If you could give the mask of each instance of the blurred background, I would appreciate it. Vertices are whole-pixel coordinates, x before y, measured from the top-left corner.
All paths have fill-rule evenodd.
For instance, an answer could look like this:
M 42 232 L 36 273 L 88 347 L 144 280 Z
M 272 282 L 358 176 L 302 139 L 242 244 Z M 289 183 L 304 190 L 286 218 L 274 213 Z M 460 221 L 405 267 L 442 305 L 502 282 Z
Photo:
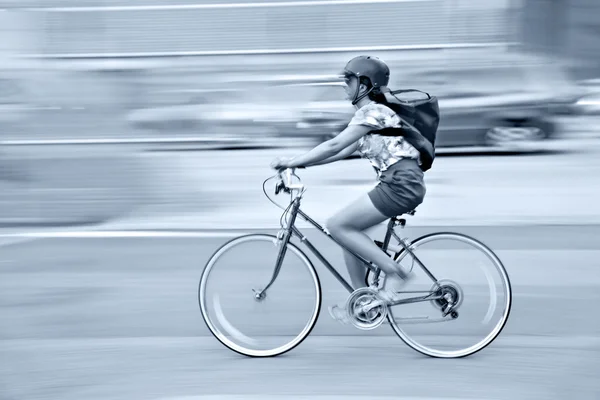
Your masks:
M 379 395 L 437 398 L 532 399 L 600 399 L 600 387 L 592 378 L 599 369 L 600 325 L 594 311 L 599 292 L 600 184 L 600 3 L 596 0 L 176 0 L 0 0 L 0 399 L 171 399 L 180 396 L 238 395 L 242 398 L 293 395 L 375 398 L 373 386 L 360 383 L 367 376 Z M 249 231 L 276 232 L 281 211 L 264 198 L 262 182 L 273 174 L 268 165 L 274 157 L 298 155 L 341 132 L 354 112 L 335 76 L 350 58 L 363 53 L 380 57 L 391 67 L 391 89 L 417 88 L 439 97 L 441 113 L 436 162 L 426 176 L 428 195 L 405 231 L 411 237 L 441 229 L 472 234 L 498 252 L 514 282 L 515 306 L 504 334 L 477 358 L 442 363 L 421 359 L 383 327 L 367 334 L 336 324 L 323 312 L 313 336 L 283 359 L 242 362 L 210 336 L 197 310 L 196 289 L 202 269 L 211 254 L 230 237 Z M 299 171 L 308 188 L 302 208 L 320 222 L 374 186 L 375 176 L 367 161 L 351 157 L 335 164 Z M 313 241 L 345 274 L 340 251 L 312 229 L 305 229 Z M 344 291 L 321 267 L 325 305 L 344 299 Z M 241 280 L 252 272 L 240 270 Z

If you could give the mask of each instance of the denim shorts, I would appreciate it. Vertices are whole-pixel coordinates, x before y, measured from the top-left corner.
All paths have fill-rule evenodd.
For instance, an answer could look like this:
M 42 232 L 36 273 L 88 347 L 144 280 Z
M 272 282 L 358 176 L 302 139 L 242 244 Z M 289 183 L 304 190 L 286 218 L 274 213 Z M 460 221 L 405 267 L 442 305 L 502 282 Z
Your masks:
M 379 178 L 379 183 L 368 194 L 375 207 L 383 214 L 389 218 L 403 214 L 414 209 L 423 202 L 426 191 L 423 172 L 415 159 L 402 159 L 389 167 L 387 170 L 382 172 Z

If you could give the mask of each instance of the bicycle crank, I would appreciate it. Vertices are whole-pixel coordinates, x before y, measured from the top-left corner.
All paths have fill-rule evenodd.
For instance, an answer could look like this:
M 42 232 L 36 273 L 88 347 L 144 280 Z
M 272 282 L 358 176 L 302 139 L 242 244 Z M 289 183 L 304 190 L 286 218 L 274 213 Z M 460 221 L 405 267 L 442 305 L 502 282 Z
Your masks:
M 371 288 L 360 288 L 351 293 L 346 304 L 346 309 L 350 317 L 351 323 L 357 328 L 363 330 L 371 330 L 377 328 L 386 320 L 388 309 L 386 305 L 380 304 L 374 307 L 370 307 L 369 305 L 374 302 L 381 303 L 381 302 L 377 295 L 377 291 Z

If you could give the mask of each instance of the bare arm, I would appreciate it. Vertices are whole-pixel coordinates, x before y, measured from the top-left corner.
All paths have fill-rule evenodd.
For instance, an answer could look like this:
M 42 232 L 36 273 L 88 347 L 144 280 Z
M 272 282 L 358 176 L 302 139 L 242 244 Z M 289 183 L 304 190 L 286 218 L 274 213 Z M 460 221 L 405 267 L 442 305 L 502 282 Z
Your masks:
M 311 166 L 322 165 L 334 162 L 348 157 L 354 153 L 358 147 L 358 142 L 354 142 L 354 143 L 344 149 L 335 155 L 321 161 L 316 162 L 308 165 L 306 166 Z
M 328 159 L 335 156 L 343 150 L 347 148 L 373 129 L 370 127 L 359 125 L 352 125 L 346 128 L 340 134 L 329 140 L 317 146 L 308 152 L 292 159 L 288 166 L 293 168 L 294 167 L 312 165 Z

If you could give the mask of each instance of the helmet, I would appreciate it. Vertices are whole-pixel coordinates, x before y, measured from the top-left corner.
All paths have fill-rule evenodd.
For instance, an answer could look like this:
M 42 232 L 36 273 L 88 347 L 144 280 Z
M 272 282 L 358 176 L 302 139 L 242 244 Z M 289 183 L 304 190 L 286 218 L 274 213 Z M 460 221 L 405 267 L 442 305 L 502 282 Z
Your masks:
M 350 60 L 346 65 L 343 71 L 344 77 L 353 76 L 359 78 L 364 77 L 368 78 L 371 84 L 371 88 L 365 93 L 358 98 L 358 86 L 352 102 L 353 106 L 355 104 L 374 90 L 377 90 L 388 85 L 390 74 L 390 70 L 386 63 L 376 57 L 368 56 L 359 56 Z

